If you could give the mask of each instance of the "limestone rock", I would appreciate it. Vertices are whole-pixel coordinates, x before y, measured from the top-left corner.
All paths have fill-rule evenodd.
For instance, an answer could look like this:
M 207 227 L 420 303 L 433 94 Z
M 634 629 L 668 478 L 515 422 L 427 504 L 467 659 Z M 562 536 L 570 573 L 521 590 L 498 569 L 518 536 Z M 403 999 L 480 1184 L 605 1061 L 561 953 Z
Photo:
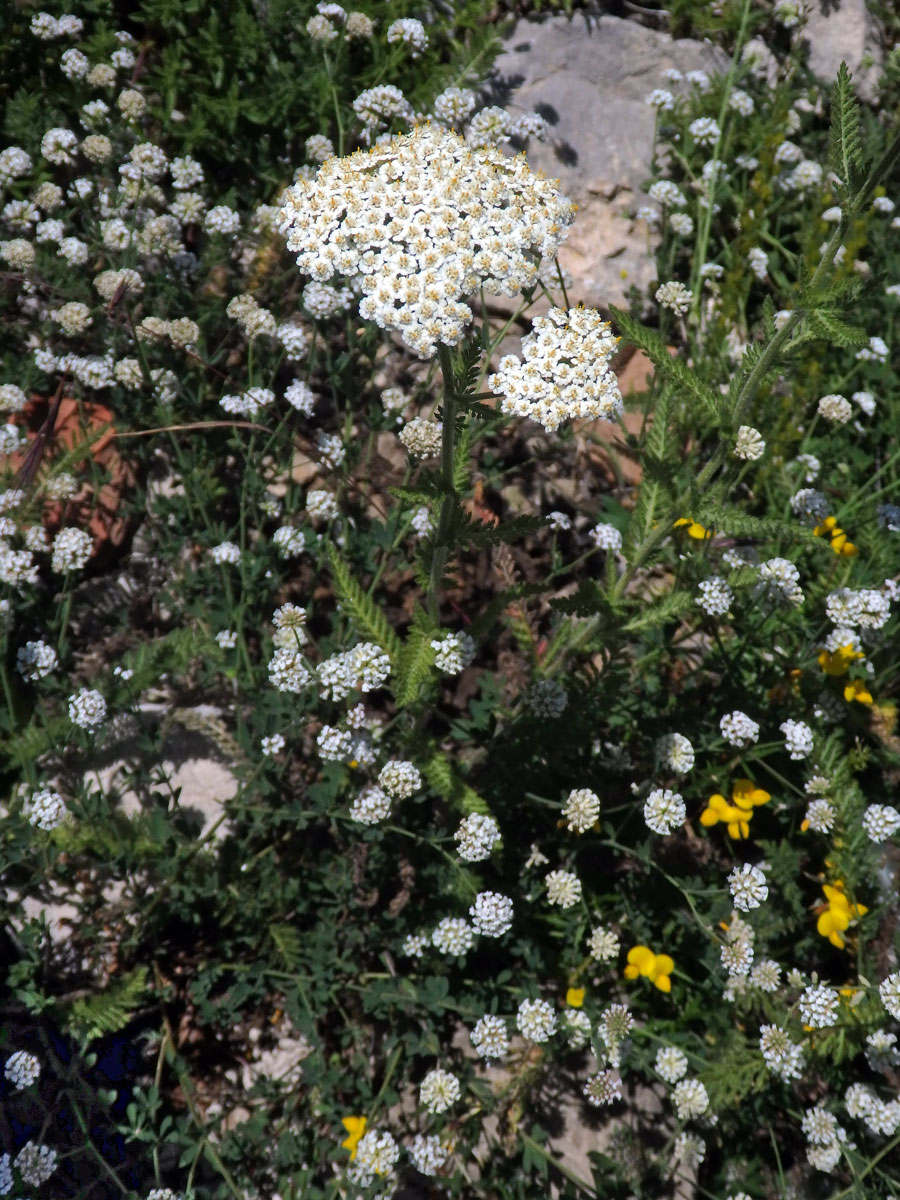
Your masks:
M 560 180 L 561 187 L 580 208 L 558 258 L 575 280 L 570 299 L 594 306 L 623 302 L 632 283 L 643 289 L 656 277 L 647 227 L 629 215 L 644 201 L 643 186 L 650 174 L 655 112 L 644 100 L 654 88 L 664 86 L 663 71 L 670 67 L 714 71 L 727 68 L 727 58 L 710 44 L 688 39 L 673 40 L 669 35 L 607 14 L 589 17 L 583 13 L 570 20 L 561 16 L 542 21 L 519 20 L 509 36 L 495 67 L 498 86 L 505 95 L 504 102 L 511 112 L 537 110 L 550 122 L 552 133 L 547 144 L 532 143 L 527 154 L 531 165 Z
M 854 85 L 865 100 L 874 100 L 879 69 L 883 56 L 878 41 L 876 25 L 869 12 L 865 0 L 813 0 L 803 35 L 809 46 L 809 68 L 825 84 L 833 83 L 842 60 L 846 62 L 853 76 Z

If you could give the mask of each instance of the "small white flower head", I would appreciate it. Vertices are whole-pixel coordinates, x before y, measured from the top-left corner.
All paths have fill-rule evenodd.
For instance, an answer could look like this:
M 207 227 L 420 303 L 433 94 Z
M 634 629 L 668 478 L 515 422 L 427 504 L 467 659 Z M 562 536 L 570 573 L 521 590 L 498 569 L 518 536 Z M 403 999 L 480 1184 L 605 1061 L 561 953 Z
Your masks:
M 669 221 L 669 226 L 672 231 L 680 237 L 690 237 L 694 230 L 694 223 L 692 218 L 684 213 L 676 212 L 671 214 Z
M 747 260 L 751 271 L 756 277 L 760 281 L 764 280 L 768 272 L 768 256 L 766 252 L 760 248 L 754 247 L 749 251 Z
M 241 555 L 240 547 L 234 543 L 225 541 L 210 549 L 210 556 L 213 562 L 217 564 L 226 564 L 235 565 L 239 563 Z
M 886 977 L 884 981 L 879 985 L 879 996 L 887 1012 L 896 1020 L 900 1021 L 900 970 Z
M 868 391 L 859 391 L 852 393 L 851 398 L 858 406 L 864 414 L 868 417 L 874 416 L 876 409 L 876 400 L 874 394 Z
M 406 45 L 410 50 L 411 57 L 416 58 L 428 47 L 428 38 L 424 27 L 421 21 L 411 18 L 402 18 L 392 22 L 388 27 L 386 36 L 389 44 L 394 44 L 398 43 Z
M 260 747 L 261 753 L 266 757 L 272 757 L 280 753 L 285 748 L 285 737 L 279 733 L 261 738 Z
M 469 910 L 475 932 L 487 937 L 500 937 L 511 928 L 513 917 L 513 902 L 507 896 L 491 891 L 477 893 L 474 903 Z
M 340 513 L 336 500 L 333 494 L 323 489 L 312 489 L 307 493 L 306 502 L 306 510 L 310 518 L 329 521 L 339 519 Z
M 661 285 L 655 292 L 655 297 L 660 306 L 667 309 L 678 316 L 684 316 L 690 309 L 692 294 L 686 286 L 679 281 L 670 281 Z
M 299 648 L 295 646 L 281 646 L 276 649 L 268 665 L 268 679 L 280 691 L 295 694 L 302 693 L 311 681 L 311 675 L 302 658 Z
M 567 1046 L 572 1049 L 582 1049 L 587 1046 L 590 1040 L 591 1030 L 590 1019 L 586 1013 L 578 1009 L 570 1007 L 562 1012 L 562 1030 L 565 1034 Z
M 572 520 L 568 515 L 558 510 L 554 510 L 548 514 L 548 522 L 551 528 L 558 532 L 565 532 L 571 530 L 572 526 Z
M 785 736 L 785 744 L 792 760 L 801 760 L 809 756 L 812 752 L 814 743 L 812 731 L 808 725 L 803 722 L 788 719 L 778 727 Z
M 400 1148 L 390 1133 L 384 1131 L 370 1130 L 362 1137 L 357 1147 L 356 1164 L 360 1170 L 368 1174 L 386 1176 L 392 1171 L 400 1156 Z
M 464 818 L 454 836 L 460 857 L 469 862 L 482 861 L 490 857 L 492 850 L 502 840 L 498 824 L 491 816 L 474 813 Z
M 568 703 L 568 694 L 563 686 L 555 680 L 537 680 L 531 686 L 524 696 L 525 704 L 533 715 L 544 720 L 551 719 L 556 719 L 562 715 Z
M 690 772 L 694 765 L 695 757 L 693 747 L 690 741 L 680 733 L 671 733 L 658 738 L 655 748 L 655 756 L 658 764 L 666 767 L 677 774 L 684 775 Z
M 457 675 L 474 661 L 476 649 L 473 639 L 466 633 L 447 632 L 438 639 L 432 640 L 431 646 L 435 651 L 435 664 L 438 669 L 446 674 Z
M 664 89 L 658 88 L 653 90 L 645 97 L 645 104 L 656 108 L 660 111 L 672 111 L 674 107 L 675 99 L 671 91 Z
M 34 1084 L 40 1076 L 41 1066 L 40 1060 L 34 1055 L 24 1050 L 20 1050 L 13 1053 L 7 1060 L 4 1067 L 4 1076 L 16 1090 L 21 1090 Z
M 766 993 L 774 993 L 780 985 L 781 968 L 777 962 L 771 959 L 764 959 L 754 965 L 750 973 L 750 981 L 753 986 Z
M 697 89 L 700 94 L 706 94 L 712 86 L 710 77 L 706 71 L 697 69 L 687 71 L 684 78 L 691 86 Z
M 874 336 L 869 338 L 869 345 L 859 350 L 855 356 L 858 360 L 865 361 L 872 361 L 883 364 L 888 360 L 890 352 L 886 342 L 880 337 Z
M 563 422 L 584 418 L 615 418 L 623 409 L 617 378 L 609 365 L 618 345 L 609 325 L 595 309 L 564 309 L 553 307 L 545 315 L 534 318 L 532 331 L 522 341 L 523 361 L 511 354 L 501 357 L 497 372 L 488 378 L 488 387 L 501 396 L 501 409 L 505 414 L 534 419 L 549 432 L 555 432 Z
M 351 806 L 349 813 L 351 818 L 363 824 L 372 825 L 384 820 L 391 814 L 391 798 L 379 787 L 371 785 L 358 795 Z
M 470 1040 L 478 1055 L 485 1059 L 499 1059 L 505 1056 L 509 1049 L 509 1037 L 504 1018 L 495 1015 L 487 1014 L 478 1020 L 470 1035 Z
M 814 488 L 807 487 L 799 490 L 790 498 L 790 505 L 795 515 L 803 519 L 809 524 L 817 524 L 825 519 L 828 514 L 828 501 L 822 492 Z
M 619 955 L 621 947 L 619 938 L 614 932 L 602 926 L 597 926 L 592 929 L 588 943 L 589 952 L 593 958 L 600 962 L 609 962 L 615 959 Z
M 616 527 L 608 523 L 599 523 L 591 530 L 590 537 L 597 548 L 612 551 L 619 551 L 622 546 L 622 535 Z
M 701 117 L 692 121 L 688 127 L 688 131 L 699 146 L 713 146 L 720 136 L 720 127 L 714 119 L 707 117 Z
M 83 688 L 68 698 L 68 710 L 69 716 L 73 723 L 84 729 L 94 729 L 105 721 L 107 714 L 107 707 L 105 699 L 100 692 L 94 689 Z
M 704 1085 L 697 1079 L 682 1079 L 676 1084 L 673 1095 L 673 1099 L 679 1121 L 686 1121 L 703 1115 L 709 1109 L 709 1097 Z
M 28 816 L 29 824 L 46 832 L 50 832 L 59 826 L 67 815 L 67 809 L 63 798 L 56 792 L 47 787 L 31 794 L 25 806 L 25 811 Z
M 566 909 L 572 907 L 581 901 L 582 893 L 582 886 L 580 881 L 574 873 L 562 870 L 555 870 L 548 873 L 545 879 L 548 903 Z
M 654 1064 L 654 1069 L 667 1083 L 674 1084 L 683 1079 L 688 1069 L 688 1060 L 682 1051 L 673 1046 L 663 1046 L 658 1050 Z
M 695 602 L 710 617 L 725 617 L 729 611 L 734 599 L 733 593 L 725 579 L 720 576 L 713 576 L 698 585 L 698 595 Z
M 900 814 L 895 807 L 875 804 L 867 807 L 862 818 L 862 824 L 865 831 L 870 840 L 877 843 L 884 842 L 895 834 L 900 828 Z
M 723 716 L 720 720 L 720 728 L 723 738 L 730 744 L 739 748 L 746 748 L 758 741 L 760 729 L 758 724 L 740 710 L 736 710 Z
M 805 988 L 799 999 L 799 1012 L 801 1021 L 812 1028 L 826 1028 L 835 1024 L 837 1017 L 839 998 L 836 990 L 824 985 L 813 985 Z
M 799 572 L 794 564 L 785 559 L 776 557 L 761 564 L 758 574 L 758 591 L 772 601 L 788 603 L 793 607 L 798 607 L 804 602 L 804 594 L 799 585 Z
M 444 954 L 459 956 L 463 955 L 472 947 L 474 936 L 471 925 L 465 919 L 448 917 L 443 919 L 434 930 L 431 937 L 432 943 L 438 951 Z
M 521 1002 L 517 1010 L 516 1021 L 517 1028 L 523 1036 L 532 1041 L 542 1043 L 550 1039 L 556 1031 L 557 1025 L 557 1019 L 553 1008 L 547 1001 L 539 999 L 535 1000 L 526 999 Z
M 742 424 L 739 428 L 733 452 L 734 456 L 740 459 L 748 461 L 756 461 L 764 455 L 766 443 L 757 429 Z
M 444 1165 L 450 1152 L 448 1147 L 443 1144 L 438 1136 L 417 1134 L 407 1148 L 410 1159 L 415 1169 L 422 1174 L 428 1176 L 435 1176 Z M 357 15 L 351 13 L 350 17 Z
M 809 828 L 818 833 L 827 834 L 833 830 L 836 817 L 836 812 L 830 801 L 826 799 L 818 799 L 813 801 L 808 805 L 805 816 Z
M 623 1098 L 621 1079 L 617 1071 L 609 1070 L 604 1070 L 589 1078 L 583 1087 L 583 1094 L 590 1105 L 594 1107 L 608 1106 Z
M 441 92 L 435 99 L 432 109 L 435 119 L 445 124 L 459 128 L 469 119 L 475 108 L 477 100 L 474 92 L 469 89 L 461 89 L 457 87 L 450 87 Z
M 19 1152 L 14 1161 L 14 1165 L 20 1173 L 24 1182 L 34 1187 L 40 1187 L 51 1177 L 56 1168 L 57 1156 L 57 1151 L 43 1145 L 38 1145 L 33 1142 L 28 1142 Z
M 735 867 L 728 876 L 728 882 L 735 908 L 744 912 L 757 908 L 767 899 L 768 895 L 767 881 L 764 872 L 757 867 L 746 863 L 741 867 Z
M 818 413 L 827 421 L 837 424 L 846 424 L 851 418 L 853 414 L 852 405 L 840 394 L 828 394 L 820 399 L 817 406 Z
M 591 790 L 583 788 L 571 790 L 563 810 L 563 816 L 566 820 L 569 830 L 581 835 L 592 827 L 600 816 L 600 801 L 598 796 Z
M 759 1047 L 767 1067 L 774 1074 L 786 1082 L 800 1077 L 803 1066 L 803 1051 L 801 1046 L 792 1043 L 787 1032 L 778 1026 L 764 1024 L 760 1029 Z
M 746 92 L 737 88 L 733 88 L 730 94 L 728 103 L 730 108 L 742 116 L 748 116 L 753 113 L 755 105 L 752 97 Z
M 420 958 L 424 957 L 424 952 L 428 944 L 428 940 L 426 936 L 422 934 L 411 934 L 406 936 L 402 944 L 402 953 L 409 957 Z
M 407 799 L 421 789 L 422 782 L 420 773 L 412 763 L 398 760 L 392 760 L 383 767 L 378 777 L 378 783 L 393 799 L 400 800 Z
M 56 669 L 58 665 L 58 660 L 56 652 L 53 647 L 42 641 L 27 641 L 17 652 L 17 669 L 24 679 L 32 682 L 45 677 Z
M 440 454 L 442 443 L 442 423 L 415 417 L 400 430 L 399 438 L 411 456 L 418 458 L 430 458 Z
M 668 789 L 654 789 L 650 793 L 644 805 L 643 814 L 645 822 L 652 831 L 661 835 L 667 835 L 683 825 L 686 818 L 686 808 L 681 795 Z
M 89 534 L 72 526 L 59 531 L 54 540 L 51 558 L 51 569 L 61 574 L 80 569 L 86 565 L 93 549 L 93 539 Z
M 206 232 L 233 238 L 240 230 L 240 215 L 233 209 L 225 205 L 218 205 L 208 210 L 203 221 L 203 226 Z
M 457 1077 L 451 1073 L 440 1068 L 435 1068 L 427 1074 L 420 1085 L 419 1094 L 419 1101 L 428 1112 L 432 1114 L 442 1113 L 458 1100 L 461 1093 L 460 1083 Z
M 233 630 L 222 630 L 215 635 L 215 639 L 220 648 L 224 650 L 233 649 L 236 647 L 238 638 L 237 632 Z

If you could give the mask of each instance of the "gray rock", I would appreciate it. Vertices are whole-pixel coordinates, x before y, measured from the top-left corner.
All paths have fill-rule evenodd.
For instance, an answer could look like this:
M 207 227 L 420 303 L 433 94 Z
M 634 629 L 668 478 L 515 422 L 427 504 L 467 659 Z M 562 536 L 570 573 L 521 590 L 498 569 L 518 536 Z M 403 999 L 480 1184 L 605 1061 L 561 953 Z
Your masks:
M 517 22 L 494 69 L 510 112 L 537 110 L 552 124 L 552 138 L 545 144 L 532 143 L 528 151 L 529 163 L 559 180 L 562 188 L 580 208 L 559 257 L 576 282 L 570 298 L 594 306 L 622 302 L 633 283 L 642 289 L 656 277 L 646 226 L 629 215 L 644 201 L 642 187 L 650 173 L 655 111 L 644 102 L 650 90 L 666 85 L 662 74 L 667 68 L 725 70 L 729 60 L 716 47 L 694 40 L 680 39 L 607 14 L 592 18 L 580 13 L 575 18 Z
M 883 56 L 878 39 L 877 27 L 868 10 L 865 0 L 813 0 L 803 35 L 809 46 L 809 68 L 824 83 L 833 83 L 842 60 L 846 62 L 852 73 L 855 86 L 862 97 L 867 100 L 875 99 L 877 79 Z

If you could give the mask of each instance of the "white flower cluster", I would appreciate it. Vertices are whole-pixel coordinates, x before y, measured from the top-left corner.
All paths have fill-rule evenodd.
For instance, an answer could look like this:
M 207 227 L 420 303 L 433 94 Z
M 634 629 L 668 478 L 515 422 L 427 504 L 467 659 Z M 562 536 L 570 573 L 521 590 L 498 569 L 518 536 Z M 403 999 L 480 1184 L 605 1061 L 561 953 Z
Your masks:
M 760 1029 L 759 1047 L 767 1067 L 774 1074 L 786 1082 L 800 1077 L 803 1065 L 803 1051 L 801 1046 L 792 1042 L 786 1030 L 774 1025 L 763 1025 Z
M 778 727 L 785 736 L 785 744 L 792 760 L 800 760 L 809 756 L 813 749 L 813 733 L 809 726 L 803 722 L 788 719 Z
M 391 809 L 391 798 L 379 787 L 371 785 L 358 795 L 351 806 L 349 814 L 352 819 L 367 825 L 376 824 L 389 816 Z
M 756 461 L 764 455 L 766 443 L 757 429 L 742 424 L 739 429 L 733 452 L 735 457 L 747 461 Z
M 685 316 L 690 308 L 692 297 L 691 291 L 680 281 L 668 281 L 660 286 L 655 293 L 655 298 L 661 307 L 667 309 L 678 316 Z
M 758 907 L 768 898 L 768 890 L 766 877 L 763 871 L 757 867 L 746 863 L 741 867 L 735 867 L 728 876 L 728 883 L 735 907 L 739 910 L 746 912 Z
M 473 662 L 476 648 L 474 641 L 468 634 L 449 632 L 444 634 L 440 638 L 431 641 L 431 646 L 435 653 L 435 664 L 439 671 L 452 675 L 458 674 Z
M 882 1101 L 866 1084 L 854 1083 L 848 1087 L 844 1099 L 848 1114 L 855 1119 L 862 1120 L 872 1133 L 890 1138 L 900 1127 L 900 1100 L 894 1099 L 888 1102 Z
M 476 894 L 474 903 L 469 910 L 475 932 L 490 937 L 499 937 L 508 931 L 512 924 L 513 914 L 513 903 L 511 899 L 497 892 L 487 891 Z
M 521 1002 L 518 1008 L 516 1018 L 516 1025 L 522 1035 L 532 1041 L 541 1043 L 550 1039 L 556 1031 L 557 1025 L 557 1019 L 553 1009 L 547 1001 L 539 999 L 533 1000 L 526 999 Z
M 24 1050 L 14 1051 L 7 1060 L 4 1069 L 4 1075 L 14 1088 L 21 1090 L 35 1083 L 40 1076 L 41 1068 L 40 1060 L 34 1055 Z
M 439 127 L 421 126 L 367 152 L 327 160 L 313 181 L 299 180 L 285 193 L 279 215 L 280 227 L 301 271 L 319 282 L 329 282 L 336 275 L 359 276 L 363 294 L 359 315 L 399 334 L 408 347 L 423 359 L 433 356 L 438 342 L 456 346 L 474 315 L 463 298 L 481 286 L 493 294 L 513 295 L 534 284 L 537 268 L 534 256 L 555 254 L 574 209 L 551 182 L 534 174 L 522 158 L 509 159 L 496 150 L 472 151 L 456 133 Z
M 356 1165 L 367 1177 L 372 1175 L 385 1176 L 391 1172 L 400 1156 L 400 1148 L 390 1133 L 373 1129 L 364 1134 L 357 1147 Z
M 473 813 L 464 818 L 454 836 L 460 857 L 469 862 L 482 861 L 489 858 L 494 846 L 498 844 L 501 838 L 499 826 L 492 816 Z
M 801 1021 L 812 1028 L 826 1028 L 836 1024 L 839 997 L 835 989 L 823 985 L 812 985 L 804 989 L 799 999 L 799 1012 Z
M 787 603 L 794 607 L 798 607 L 804 602 L 804 594 L 799 585 L 799 571 L 790 561 L 778 557 L 765 561 L 759 568 L 757 592 L 774 601 Z
M 572 790 L 569 794 L 562 814 L 566 821 L 569 829 L 577 834 L 581 834 L 592 828 L 600 815 L 600 801 L 598 796 L 591 790 L 584 788 Z
M 721 617 L 726 616 L 733 602 L 733 593 L 725 579 L 719 576 L 713 576 L 698 585 L 698 595 L 695 602 L 708 616 Z
M 478 1020 L 470 1035 L 470 1039 L 478 1055 L 485 1059 L 499 1059 L 505 1056 L 509 1048 L 509 1037 L 504 1019 L 496 1015 L 486 1014 Z
M 43 1145 L 38 1145 L 33 1142 L 28 1142 L 19 1152 L 14 1161 L 15 1165 L 20 1173 L 24 1182 L 34 1187 L 40 1187 L 50 1178 L 56 1169 L 57 1151 Z
M 422 1174 L 428 1176 L 435 1175 L 441 1170 L 449 1154 L 449 1148 L 443 1144 L 437 1135 L 429 1135 L 417 1134 L 408 1147 L 408 1154 L 415 1169 Z
M 876 631 L 882 628 L 890 616 L 890 599 L 885 593 L 872 589 L 859 589 L 841 588 L 829 594 L 826 600 L 826 613 L 833 623 L 840 626 L 858 627 L 862 630 Z
M 442 442 L 442 423 L 435 421 L 418 418 L 414 418 L 403 427 L 399 434 L 399 439 L 407 450 L 413 457 L 422 458 L 428 458 L 440 454 Z
M 582 883 L 574 873 L 562 870 L 555 870 L 548 873 L 545 879 L 548 903 L 566 909 L 572 907 L 580 901 L 582 896 Z
M 679 1121 L 684 1121 L 699 1117 L 709 1109 L 709 1098 L 705 1087 L 698 1079 L 681 1079 L 674 1088 L 673 1099 Z
M 844 397 L 838 394 L 829 394 L 820 399 L 817 406 L 818 413 L 828 421 L 838 424 L 845 424 L 851 419 L 853 412 L 851 403 Z
M 459 956 L 465 954 L 472 946 L 474 939 L 474 934 L 471 925 L 462 918 L 447 917 L 438 923 L 431 936 L 432 944 L 443 954 Z
M 387 30 L 386 37 L 389 44 L 400 43 L 409 47 L 413 58 L 417 57 L 428 47 L 428 38 L 422 22 L 413 18 L 400 18 L 391 23 Z
M 594 1107 L 606 1106 L 621 1100 L 623 1096 L 621 1078 L 614 1070 L 604 1070 L 589 1078 L 583 1088 L 583 1094 L 590 1105 Z
M 693 747 L 688 738 L 677 732 L 661 736 L 657 741 L 655 747 L 655 755 L 657 763 L 668 768 L 677 774 L 682 775 L 689 773 L 694 765 L 695 757 Z
M 412 762 L 393 760 L 385 764 L 378 776 L 378 785 L 394 799 L 401 800 L 407 799 L 421 789 L 422 781 L 420 773 Z
M 744 713 L 738 709 L 720 718 L 720 729 L 723 737 L 730 744 L 740 748 L 745 748 L 755 743 L 759 736 L 759 725 Z
M 618 956 L 620 949 L 620 941 L 615 933 L 601 926 L 595 926 L 592 931 L 588 943 L 589 951 L 592 957 L 601 962 L 611 961 Z
M 49 788 L 44 788 L 31 794 L 25 806 L 30 825 L 47 832 L 54 830 L 61 824 L 67 813 L 66 805 L 61 795 Z
M 68 698 L 68 710 L 69 716 L 73 723 L 85 729 L 92 729 L 101 724 L 106 719 L 107 711 L 106 701 L 100 692 L 94 689 L 83 688 Z
M 879 985 L 879 996 L 885 1008 L 894 1019 L 900 1021 L 900 970 L 886 977 L 884 981 Z
M 595 309 L 568 309 L 552 308 L 545 315 L 534 318 L 532 332 L 522 340 L 523 361 L 512 355 L 501 357 L 497 372 L 488 378 L 488 387 L 501 396 L 501 408 L 504 413 L 536 420 L 549 432 L 555 431 L 565 421 L 583 418 L 615 418 L 622 410 L 622 400 L 617 379 L 609 364 L 618 344 L 609 325 Z
M 644 805 L 643 814 L 645 822 L 652 831 L 661 835 L 666 835 L 683 825 L 686 818 L 686 807 L 681 795 L 668 789 L 654 789 L 650 793 Z
M 874 804 L 867 807 L 862 818 L 862 825 L 867 835 L 873 842 L 880 843 L 893 836 L 900 828 L 900 813 L 892 806 Z
M 606 550 L 619 551 L 623 543 L 622 535 L 616 527 L 608 523 L 598 523 L 591 531 L 590 536 L 597 548 Z
M 45 677 L 56 669 L 58 663 L 57 654 L 53 647 L 42 641 L 27 641 L 17 652 L 17 668 L 24 679 L 32 682 Z
M 72 527 L 68 527 L 59 531 L 54 540 L 51 558 L 51 568 L 56 572 L 61 574 L 82 568 L 87 563 L 93 548 L 93 538 L 83 530 Z
M 373 643 L 359 643 L 350 650 L 335 655 L 321 663 L 316 670 L 324 697 L 336 701 L 344 700 L 357 686 L 363 692 L 369 692 L 381 687 L 391 673 L 390 659 L 386 652 Z

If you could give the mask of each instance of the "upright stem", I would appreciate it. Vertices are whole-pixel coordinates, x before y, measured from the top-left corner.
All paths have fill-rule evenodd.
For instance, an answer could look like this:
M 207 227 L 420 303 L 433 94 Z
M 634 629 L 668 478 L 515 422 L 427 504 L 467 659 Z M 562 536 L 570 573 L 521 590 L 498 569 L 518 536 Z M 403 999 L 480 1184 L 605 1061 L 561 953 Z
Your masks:
M 428 613 L 435 622 L 439 624 L 438 595 L 449 553 L 449 533 L 456 501 L 454 474 L 454 442 L 456 407 L 452 361 L 448 347 L 438 343 L 438 353 L 443 379 L 441 478 L 442 499 L 430 571 L 427 598 Z

